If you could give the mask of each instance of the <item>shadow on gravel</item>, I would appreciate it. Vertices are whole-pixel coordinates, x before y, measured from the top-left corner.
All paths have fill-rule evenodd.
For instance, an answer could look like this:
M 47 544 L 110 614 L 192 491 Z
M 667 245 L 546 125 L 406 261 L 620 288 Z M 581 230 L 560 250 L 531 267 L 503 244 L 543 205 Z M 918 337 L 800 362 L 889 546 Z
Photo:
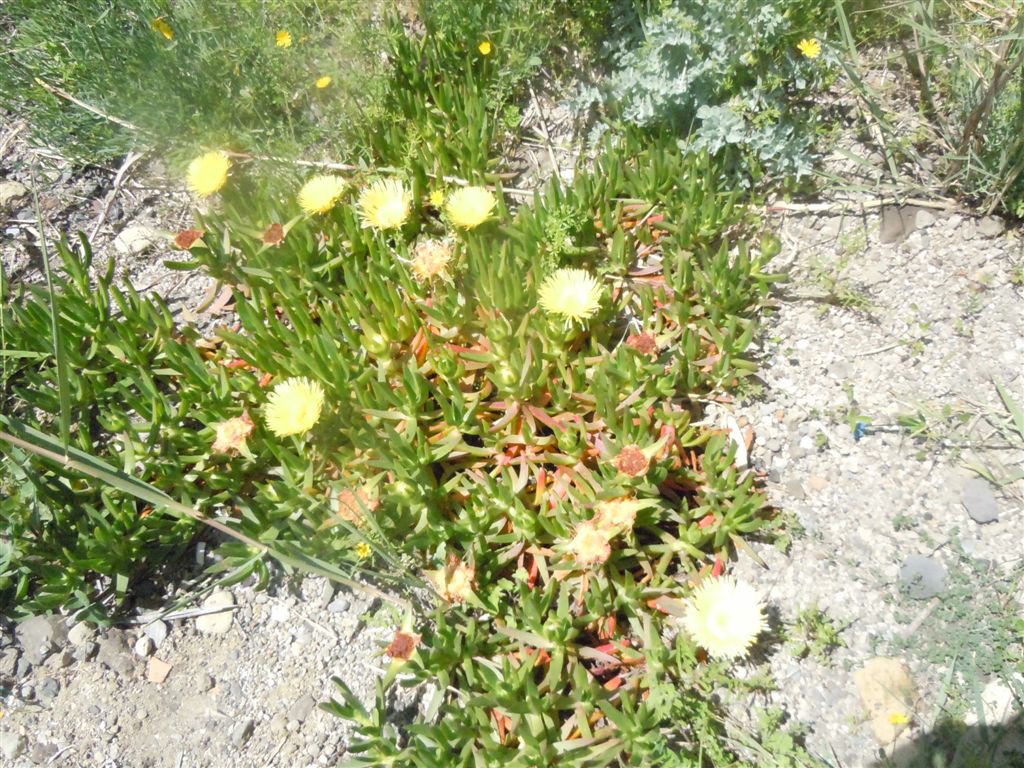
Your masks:
M 892 756 L 872 763 L 870 768 L 1024 768 L 1024 717 L 1018 716 L 1001 725 L 984 726 L 980 724 L 969 726 L 960 721 L 952 719 L 940 720 L 933 730 L 897 749 Z

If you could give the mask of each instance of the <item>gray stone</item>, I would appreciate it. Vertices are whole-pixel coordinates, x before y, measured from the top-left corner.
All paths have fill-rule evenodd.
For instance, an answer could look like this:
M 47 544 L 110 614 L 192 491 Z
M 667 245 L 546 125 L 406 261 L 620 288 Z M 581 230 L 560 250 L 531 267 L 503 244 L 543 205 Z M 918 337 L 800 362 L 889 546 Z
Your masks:
M 57 745 L 49 743 L 37 742 L 32 748 L 30 752 L 30 758 L 33 763 L 37 765 L 46 765 L 53 756 L 57 753 L 58 749 Z
M 806 493 L 801 483 L 797 480 L 791 480 L 786 485 L 786 493 L 795 500 L 802 500 L 806 499 Z
M 19 624 L 16 628 L 15 632 L 18 642 L 22 648 L 24 656 L 31 665 L 37 666 L 43 663 L 47 657 L 60 648 L 67 639 L 67 631 L 59 617 L 45 616 L 34 616 Z
M 327 608 L 328 612 L 337 614 L 344 613 L 349 609 L 350 603 L 349 599 L 343 595 L 340 595 L 331 601 Z
M 936 217 L 932 212 L 926 209 L 918 209 L 915 221 L 917 228 L 923 228 L 928 227 L 935 223 Z
M 40 683 L 37 690 L 37 695 L 43 703 L 47 703 L 53 700 L 59 693 L 61 687 L 59 681 L 52 677 L 46 677 Z
M 122 631 L 111 631 L 105 638 L 100 641 L 96 658 L 98 662 L 122 676 L 127 676 L 131 674 L 134 668 L 134 664 L 131 658 Z
M 982 236 L 990 238 L 998 237 L 1004 231 L 1005 225 L 1002 219 L 997 216 L 985 216 L 977 222 L 977 230 Z
M 196 629 L 201 632 L 209 634 L 226 634 L 232 626 L 233 610 L 224 610 L 219 612 L 202 615 L 196 618 Z M 203 600 L 202 608 L 226 608 L 235 604 L 231 593 L 221 590 L 213 593 Z
M 287 730 L 288 718 L 283 713 L 279 713 L 270 720 L 269 725 L 271 732 L 276 735 L 281 735 Z
M 916 599 L 929 599 L 946 591 L 946 569 L 941 563 L 930 557 L 915 554 L 907 557 L 900 569 L 898 578 L 901 585 L 910 597 Z
M 992 522 L 998 519 L 999 512 L 998 503 L 993 493 L 990 483 L 984 479 L 979 477 L 969 478 L 964 486 L 962 502 L 969 516 L 976 522 L 980 524 Z
M 20 656 L 18 659 L 15 674 L 16 679 L 23 679 L 30 673 L 32 666 L 24 656 Z
M 204 693 L 214 688 L 215 684 L 214 678 L 208 674 L 200 674 L 195 679 L 195 690 L 199 693 Z
M 10 180 L 0 181 L 0 207 L 5 207 L 26 196 L 29 191 L 27 187 L 19 182 Z
M 236 747 L 240 747 L 252 736 L 254 729 L 254 722 L 252 718 L 246 718 L 238 723 L 232 731 L 231 736 L 231 743 Z
M 26 745 L 26 740 L 24 736 L 12 732 L 6 729 L 0 731 L 0 753 L 6 761 L 12 761 L 18 757 L 25 751 Z
M 69 643 L 76 646 L 81 645 L 93 639 L 96 633 L 95 629 L 85 622 L 81 622 L 74 625 L 68 632 L 68 639 Z
M 120 253 L 126 255 L 139 255 L 149 250 L 159 243 L 168 239 L 161 231 L 152 226 L 141 224 L 135 224 L 127 227 L 119 233 L 113 242 L 115 249 Z
M 327 608 L 331 602 L 334 595 L 334 589 L 330 582 L 325 580 L 322 588 L 315 602 L 316 607 L 322 610 Z
M 143 635 L 135 641 L 133 648 L 134 653 L 138 656 L 145 658 L 151 655 L 155 649 L 155 644 L 152 638 L 147 635 Z
M 91 641 L 86 641 L 74 649 L 73 654 L 74 660 L 80 662 L 89 661 L 95 657 L 99 648 L 98 643 Z
M 166 622 L 158 620 L 147 625 L 143 630 L 146 636 L 152 639 L 156 647 L 159 648 L 169 634 L 169 628 Z
M 6 648 L 0 655 L 0 678 L 12 678 L 16 676 L 17 667 L 20 655 L 20 651 L 16 648 Z
M 314 708 L 316 703 L 312 696 L 307 694 L 301 697 L 293 703 L 289 710 L 288 715 L 289 720 L 300 723 L 304 722 Z

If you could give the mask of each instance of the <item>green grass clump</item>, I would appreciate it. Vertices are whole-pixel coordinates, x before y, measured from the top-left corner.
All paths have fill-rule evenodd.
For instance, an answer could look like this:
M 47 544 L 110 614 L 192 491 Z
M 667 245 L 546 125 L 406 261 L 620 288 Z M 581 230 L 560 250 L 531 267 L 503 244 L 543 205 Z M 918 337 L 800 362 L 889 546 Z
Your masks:
M 93 162 L 116 158 L 133 145 L 190 150 L 202 146 L 226 146 L 239 151 L 266 151 L 292 154 L 318 146 L 342 151 L 349 136 L 348 129 L 372 100 L 381 68 L 375 55 L 381 33 L 372 20 L 373 6 L 346 0 L 325 4 L 311 0 L 227 1 L 186 0 L 172 4 L 156 0 L 128 0 L 121 2 L 51 0 L 23 0 L 8 7 L 11 32 L 0 70 L 0 99 L 33 126 L 36 138 L 74 157 Z M 42 86 L 39 81 L 62 90 L 113 118 L 136 125 L 136 132 L 87 111 Z M 290 45 L 278 45 L 278 32 L 288 32 Z M 316 81 L 330 76 L 331 84 L 319 89 Z

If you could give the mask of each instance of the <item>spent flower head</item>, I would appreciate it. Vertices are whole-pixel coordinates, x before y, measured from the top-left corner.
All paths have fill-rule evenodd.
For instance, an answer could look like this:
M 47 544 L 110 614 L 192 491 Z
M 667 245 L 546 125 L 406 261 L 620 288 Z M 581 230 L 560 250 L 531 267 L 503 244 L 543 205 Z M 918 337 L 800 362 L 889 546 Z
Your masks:
M 276 435 L 280 437 L 305 433 L 313 427 L 319 419 L 324 402 L 324 391 L 321 385 L 304 377 L 286 379 L 277 384 L 268 397 L 264 415 L 267 426 Z
M 602 290 L 597 280 L 584 269 L 562 268 L 548 276 L 539 290 L 539 302 L 542 309 L 549 314 L 559 315 L 569 321 L 583 322 L 591 318 L 599 309 Z
M 444 209 L 455 226 L 465 229 L 473 229 L 488 220 L 497 204 L 497 200 L 493 193 L 483 187 L 475 186 L 468 186 L 456 190 L 449 195 Z
M 578 564 L 587 566 L 604 563 L 611 556 L 611 549 L 607 535 L 592 522 L 585 522 L 580 524 L 569 544 L 568 549 Z
M 231 165 L 231 162 L 226 153 L 219 151 L 211 151 L 197 157 L 190 162 L 187 171 L 187 184 L 191 191 L 201 197 L 207 197 L 219 191 L 226 183 Z
M 308 180 L 299 191 L 298 196 L 299 205 L 307 214 L 326 213 L 332 209 L 344 191 L 346 184 L 343 178 L 331 175 L 317 175 Z
M 412 199 L 411 194 L 400 181 L 392 179 L 382 179 L 373 183 L 360 194 L 358 204 L 363 227 L 384 230 L 400 228 L 407 220 L 410 213 Z
M 745 655 L 758 636 L 767 626 L 762 598 L 753 587 L 730 576 L 706 578 L 694 591 L 687 603 L 683 620 L 684 626 L 693 639 L 713 657 L 725 660 L 734 659 Z
M 821 54 L 822 48 L 820 42 L 814 38 L 806 38 L 799 41 L 797 45 L 798 50 L 808 59 L 815 59 Z
M 598 502 L 595 518 L 593 522 L 600 532 L 609 537 L 632 530 L 635 522 L 637 512 L 643 504 L 634 498 L 621 498 Z
M 216 437 L 211 450 L 218 453 L 238 453 L 245 448 L 246 440 L 254 428 L 254 422 L 247 412 L 241 416 L 229 419 L 215 425 Z
M 452 244 L 447 240 L 428 239 L 419 241 L 414 247 L 410 264 L 414 276 L 418 281 L 426 283 L 435 278 L 445 276 L 452 259 Z

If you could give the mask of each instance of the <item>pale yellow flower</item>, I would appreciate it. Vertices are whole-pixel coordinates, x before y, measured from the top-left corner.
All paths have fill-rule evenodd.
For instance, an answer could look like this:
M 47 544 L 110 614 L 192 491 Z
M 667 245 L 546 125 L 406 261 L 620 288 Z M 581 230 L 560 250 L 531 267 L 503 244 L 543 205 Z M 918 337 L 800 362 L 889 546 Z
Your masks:
M 433 278 L 445 275 L 452 258 L 452 248 L 450 243 L 443 240 L 427 239 L 417 243 L 413 250 L 410 267 L 415 278 L 421 282 L 427 282 Z
M 159 33 L 168 40 L 173 40 L 174 36 L 174 31 L 173 29 L 163 16 L 161 16 L 153 20 L 151 24 L 152 29 Z
M 490 42 L 485 40 L 480 43 L 478 47 L 479 52 L 483 55 L 486 56 L 490 55 L 493 49 Z
M 578 527 L 575 534 L 568 547 L 578 564 L 583 565 L 594 565 L 603 563 L 612 555 L 608 537 L 591 522 L 585 522 Z
M 816 58 L 821 54 L 822 48 L 820 43 L 816 38 L 801 39 L 797 45 L 798 50 L 807 58 L 812 59 Z
M 192 160 L 187 168 L 187 184 L 194 193 L 202 197 L 206 197 L 212 195 L 221 189 L 226 183 L 231 163 L 226 153 L 219 151 L 210 151 Z
M 725 660 L 734 659 L 745 655 L 760 633 L 767 628 L 762 598 L 754 588 L 729 576 L 715 578 L 706 578 L 696 589 L 688 601 L 683 619 L 684 626 L 693 639 L 713 657 Z
M 330 175 L 318 175 L 308 180 L 299 191 L 298 200 L 300 206 L 307 214 L 326 213 L 332 209 L 345 188 L 345 181 L 339 177 Z
M 432 207 L 439 209 L 444 204 L 445 196 L 444 191 L 440 189 L 436 189 L 429 194 L 429 202 Z
M 275 36 L 275 43 L 277 47 L 286 48 L 291 46 L 293 42 L 292 34 L 286 30 L 279 30 Z
M 211 450 L 220 453 L 236 453 L 244 449 L 247 437 L 251 434 L 254 428 L 254 423 L 249 415 L 245 413 L 240 417 L 235 417 L 216 425 L 216 437 Z
M 409 215 L 412 201 L 411 195 L 399 181 L 390 179 L 376 181 L 361 193 L 358 202 L 363 227 L 384 230 L 399 228 L 405 223 Z
M 325 89 L 330 85 L 332 81 L 332 76 L 324 75 L 316 80 L 316 87 L 319 89 Z
M 545 312 L 561 316 L 567 320 L 583 322 L 592 317 L 599 309 L 602 290 L 597 280 L 583 269 L 562 268 L 550 275 L 541 286 L 539 293 L 539 304 Z
M 466 229 L 474 228 L 488 220 L 497 204 L 495 196 L 486 188 L 474 186 L 459 188 L 448 197 L 445 207 L 446 212 L 454 225 Z
M 276 435 L 280 437 L 305 433 L 313 427 L 319 419 L 324 402 L 324 391 L 321 385 L 304 377 L 287 379 L 277 384 L 267 400 L 265 411 L 265 418 L 268 428 Z
M 642 507 L 642 503 L 632 498 L 622 498 L 599 502 L 597 506 L 597 511 L 593 521 L 598 530 L 605 535 L 610 537 L 616 534 L 631 531 L 635 522 L 637 511 Z
M 360 559 L 366 559 L 370 557 L 372 553 L 372 548 L 365 542 L 359 542 L 355 548 L 355 552 Z

